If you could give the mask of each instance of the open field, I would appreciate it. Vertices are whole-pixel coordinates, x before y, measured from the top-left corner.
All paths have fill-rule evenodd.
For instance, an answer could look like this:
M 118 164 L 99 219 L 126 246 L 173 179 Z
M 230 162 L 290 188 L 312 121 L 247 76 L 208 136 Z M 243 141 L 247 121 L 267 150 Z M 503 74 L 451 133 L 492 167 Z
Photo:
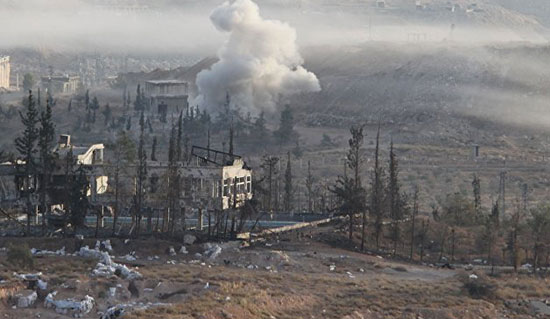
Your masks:
M 523 274 L 500 273 L 497 277 L 487 277 L 483 268 L 467 271 L 459 269 L 453 270 L 394 261 L 383 257 L 344 250 L 319 241 L 326 236 L 342 236 L 332 225 L 285 235 L 242 248 L 236 243 L 221 244 L 222 252 L 214 258 L 205 257 L 203 244 L 187 245 L 188 254 L 168 255 L 166 251 L 173 243 L 153 239 L 134 241 L 125 244 L 117 239 L 112 242 L 115 257 L 135 251 L 136 260 L 130 262 L 118 257 L 114 260 L 136 268 L 144 277 L 133 284 L 115 275 L 108 277 L 94 277 L 89 274 L 97 261 L 76 256 L 35 257 L 35 266 L 28 271 L 41 271 L 49 289 L 59 291 L 57 298 L 70 297 L 78 299 L 88 294 L 95 298 L 96 306 L 83 318 L 98 318 L 98 313 L 118 304 L 134 304 L 134 309 L 126 314 L 125 318 L 371 318 L 531 318 L 536 315 L 534 303 L 545 300 L 550 294 L 546 280 Z M 4 298 L 0 305 L 4 318 L 62 318 L 52 310 L 43 308 L 40 301 L 29 309 L 13 308 L 9 298 Z M 35 248 L 54 249 L 64 244 L 69 253 L 73 248 L 73 239 L 3 239 L 0 246 L 24 242 Z M 473 273 L 495 289 L 479 298 L 472 297 L 464 287 L 464 283 L 472 280 L 467 277 Z M 23 271 L 10 265 L 4 252 L 1 256 L 3 287 L 17 281 L 11 273 Z M 117 287 L 115 297 L 108 297 L 110 287 Z M 139 309 L 138 304 L 152 303 L 146 309 Z M 86 240 L 86 244 L 93 244 L 94 240 Z

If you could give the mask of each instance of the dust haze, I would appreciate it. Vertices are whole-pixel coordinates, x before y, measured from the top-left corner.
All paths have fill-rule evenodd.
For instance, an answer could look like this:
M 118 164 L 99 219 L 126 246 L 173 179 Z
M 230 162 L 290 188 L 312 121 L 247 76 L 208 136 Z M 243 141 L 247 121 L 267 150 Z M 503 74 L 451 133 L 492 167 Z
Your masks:
M 279 1 L 257 0 L 263 18 L 284 23 L 295 31 L 296 52 L 303 57 L 286 63 L 286 68 L 301 65 L 319 79 L 319 84 L 307 84 L 304 90 L 273 89 L 234 98 L 249 111 L 275 110 L 276 101 L 282 93 L 305 93 L 318 90 L 320 84 L 321 92 L 288 98 L 286 102 L 316 110 L 347 110 L 352 113 L 400 107 L 421 108 L 444 108 L 486 114 L 490 109 L 499 108 L 503 120 L 515 122 L 526 117 L 543 125 L 547 116 L 529 116 L 546 112 L 543 101 L 547 98 L 539 84 L 550 82 L 545 70 L 546 60 L 540 55 L 530 58 L 522 56 L 535 53 L 547 44 L 547 27 L 531 15 L 526 15 L 489 3 L 480 12 L 460 15 L 449 12 L 442 1 L 432 1 L 433 6 L 420 11 L 408 2 L 392 0 L 390 8 L 378 9 L 373 3 L 363 4 L 352 1 Z M 210 19 L 212 12 L 225 1 L 71 1 L 57 0 L 49 1 L 29 0 L 15 1 L 1 0 L 0 22 L 10 27 L 0 30 L 0 49 L 7 50 L 25 48 L 73 53 L 96 53 L 116 55 L 160 55 L 193 56 L 196 60 L 209 56 L 221 56 L 231 38 L 231 32 L 220 32 Z M 238 95 L 226 80 L 220 80 L 219 73 L 208 78 L 204 72 L 197 83 L 208 93 L 209 104 L 221 104 L 229 91 Z M 386 78 L 383 74 L 399 72 L 408 67 L 418 78 L 405 83 Z M 513 67 L 494 46 L 520 48 L 513 53 Z M 198 91 L 192 93 L 195 104 L 203 103 L 205 97 Z M 483 78 L 485 89 L 472 89 L 471 83 Z M 510 80 L 518 66 L 525 66 L 521 71 L 525 76 Z M 398 60 L 385 59 L 386 49 L 398 55 Z M 225 59 L 225 65 L 231 65 L 236 61 Z M 229 76 L 236 74 L 220 72 Z
M 0 4 L 4 7 L 0 12 L 0 21 L 7 27 L 0 30 L 0 48 L 27 47 L 72 52 L 100 51 L 118 53 L 166 53 L 183 54 L 192 53 L 213 54 L 225 39 L 224 35 L 217 32 L 209 20 L 210 12 L 224 1 L 188 1 L 177 3 L 166 1 L 146 1 L 138 4 L 128 1 L 109 1 L 55 0 L 51 1 L 27 0 L 16 1 L 2 0 Z M 425 40 L 437 42 L 452 41 L 463 43 L 509 42 L 514 41 L 544 42 L 545 38 L 535 31 L 536 23 L 529 21 L 526 27 L 519 28 L 509 27 L 499 21 L 485 25 L 472 25 L 439 19 L 430 24 L 413 17 L 397 18 L 376 10 L 369 5 L 359 7 L 343 5 L 322 6 L 312 1 L 302 1 L 300 6 L 289 2 L 258 1 L 264 17 L 287 22 L 297 30 L 299 45 L 306 46 L 322 44 L 331 45 L 344 45 L 372 40 L 379 41 L 406 42 L 416 35 Z M 134 9 L 127 9 L 125 4 Z

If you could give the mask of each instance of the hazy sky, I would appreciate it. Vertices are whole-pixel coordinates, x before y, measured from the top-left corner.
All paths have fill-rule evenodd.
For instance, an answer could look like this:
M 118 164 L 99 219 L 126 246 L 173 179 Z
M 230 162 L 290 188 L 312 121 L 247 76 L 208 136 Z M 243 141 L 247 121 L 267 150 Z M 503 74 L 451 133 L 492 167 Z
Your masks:
M 217 31 L 208 19 L 212 10 L 224 1 L 193 1 L 179 2 L 177 7 L 158 7 L 158 3 L 167 3 L 171 1 L 153 2 L 152 10 L 130 13 L 100 5 L 92 4 L 99 1 L 63 0 L 0 0 L 0 20 L 5 27 L 0 30 L 0 48 L 24 47 L 45 48 L 60 51 L 98 51 L 130 53 L 148 52 L 179 53 L 184 54 L 188 52 L 214 54 L 228 36 Z M 451 22 L 431 17 L 424 20 L 403 18 L 403 12 L 398 14 L 374 11 L 367 4 L 360 6 L 329 6 L 307 5 L 310 1 L 303 1 L 302 6 L 294 2 L 285 7 L 273 5 L 273 1 L 261 0 L 259 4 L 263 16 L 287 22 L 297 30 L 297 41 L 300 46 L 323 44 L 352 44 L 369 40 L 386 41 L 409 41 L 412 34 L 419 34 L 428 41 L 440 42 L 452 37 L 454 41 L 471 43 L 491 41 L 525 41 L 540 42 L 545 40 L 541 35 L 533 31 L 531 19 L 525 19 L 526 28 L 522 30 L 495 25 L 473 26 L 458 22 L 451 36 Z

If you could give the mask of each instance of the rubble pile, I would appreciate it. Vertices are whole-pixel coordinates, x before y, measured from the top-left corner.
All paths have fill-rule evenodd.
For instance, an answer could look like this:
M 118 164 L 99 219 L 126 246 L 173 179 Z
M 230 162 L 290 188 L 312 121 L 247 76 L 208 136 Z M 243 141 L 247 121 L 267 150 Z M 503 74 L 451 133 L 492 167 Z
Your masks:
M 146 310 L 153 307 L 170 306 L 170 303 L 150 302 L 145 303 L 141 302 L 131 302 L 129 303 L 121 304 L 108 308 L 104 313 L 100 313 L 101 316 L 100 319 L 113 319 L 122 317 L 126 313 L 132 311 L 139 311 Z
M 70 298 L 68 299 L 56 300 L 54 299 L 57 293 L 56 291 L 55 291 L 47 295 L 44 302 L 44 306 L 47 308 L 54 309 L 57 313 L 64 314 L 71 314 L 74 318 L 79 318 L 88 313 L 93 309 L 95 301 L 93 297 L 86 295 L 80 302 Z
M 101 250 L 101 248 L 105 248 L 103 249 L 106 250 L 110 252 L 114 250 L 113 249 L 110 240 L 106 240 L 104 241 L 96 241 L 95 249 L 97 250 Z
M 36 281 L 40 280 L 41 276 L 42 276 L 42 272 L 38 272 L 38 273 L 21 274 L 13 273 L 14 277 L 26 281 Z
M 184 240 L 183 240 L 185 245 L 190 245 L 194 244 L 196 240 L 196 236 L 188 234 L 184 235 Z
M 83 246 L 80 250 L 77 255 L 88 258 L 93 258 L 100 259 L 95 269 L 92 270 L 92 275 L 100 277 L 108 277 L 116 275 L 124 279 L 130 279 L 128 280 L 139 279 L 143 276 L 138 272 L 134 270 L 130 269 L 124 265 L 113 262 L 110 255 L 108 253 L 99 251 L 98 249 L 91 249 L 87 246 Z
M 204 255 L 208 257 L 210 259 L 215 259 L 221 254 L 222 250 L 222 249 L 219 245 L 215 244 L 207 243 L 205 245 L 205 250 Z
M 28 295 L 25 296 L 21 294 L 16 295 L 17 299 L 17 307 L 20 308 L 27 308 L 33 306 L 36 301 L 38 296 L 36 292 L 37 291 L 34 291 Z
M 32 248 L 31 250 L 31 254 L 34 256 L 65 256 L 66 254 L 65 247 L 62 247 L 62 248 L 56 251 L 40 250 L 41 249 Z
M 112 307 L 108 309 L 107 310 L 100 318 L 101 319 L 113 319 L 121 317 L 124 315 L 125 311 L 123 308 L 113 307 Z
M 175 256 L 176 254 L 176 252 L 173 246 L 170 246 L 169 248 L 169 252 L 168 252 L 170 256 Z

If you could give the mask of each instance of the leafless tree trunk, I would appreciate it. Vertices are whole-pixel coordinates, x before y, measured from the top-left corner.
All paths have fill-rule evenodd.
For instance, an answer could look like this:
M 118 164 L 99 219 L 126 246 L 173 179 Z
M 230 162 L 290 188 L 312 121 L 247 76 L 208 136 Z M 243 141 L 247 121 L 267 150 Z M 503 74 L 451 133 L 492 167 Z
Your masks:
M 416 217 L 418 213 L 418 195 L 419 191 L 418 187 L 415 187 L 413 198 L 413 206 L 411 219 L 412 219 L 411 223 L 412 223 L 411 230 L 411 234 L 410 255 L 408 259 L 413 260 L 414 256 L 415 234 L 415 229 Z

